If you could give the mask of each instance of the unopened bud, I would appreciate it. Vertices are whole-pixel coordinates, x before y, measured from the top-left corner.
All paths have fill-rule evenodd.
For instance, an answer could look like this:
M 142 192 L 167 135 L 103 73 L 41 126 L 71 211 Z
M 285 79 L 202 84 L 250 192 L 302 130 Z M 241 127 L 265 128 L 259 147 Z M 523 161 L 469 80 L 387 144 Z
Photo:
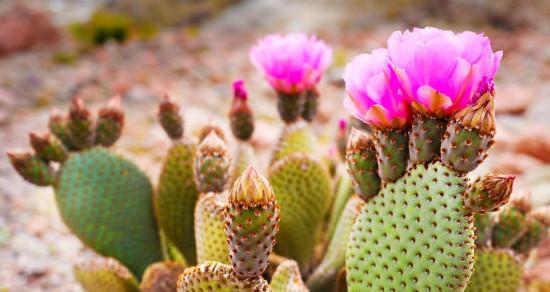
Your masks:
M 51 161 L 62 162 L 66 160 L 68 153 L 66 149 L 61 142 L 49 134 L 50 133 L 39 134 L 32 132 L 29 135 L 30 139 L 30 143 L 33 148 L 39 157 L 46 161 Z
M 464 202 L 467 208 L 475 212 L 483 213 L 495 211 L 508 202 L 513 186 L 515 176 L 491 174 L 487 174 L 487 175 L 480 177 L 470 185 Z
M 96 135 L 95 140 L 96 144 L 102 145 L 107 147 L 112 145 L 118 140 L 121 135 L 124 124 L 124 113 L 121 106 L 121 96 L 116 96 L 111 99 L 106 107 L 100 109 L 98 113 L 98 118 L 96 126 Z
M 180 139 L 183 135 L 183 119 L 180 113 L 180 109 L 179 105 L 172 101 L 168 95 L 165 95 L 163 99 L 159 105 L 158 117 L 160 121 L 161 125 L 170 138 L 174 140 Z

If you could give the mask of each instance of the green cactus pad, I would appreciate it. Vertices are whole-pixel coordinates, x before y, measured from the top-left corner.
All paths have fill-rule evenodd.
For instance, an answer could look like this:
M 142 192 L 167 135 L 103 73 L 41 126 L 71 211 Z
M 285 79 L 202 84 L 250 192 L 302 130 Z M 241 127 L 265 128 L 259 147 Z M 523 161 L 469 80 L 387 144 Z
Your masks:
M 378 161 L 378 174 L 383 181 L 389 182 L 393 182 L 402 176 L 406 171 L 408 160 L 408 134 L 403 130 L 376 130 L 375 132 L 374 130 L 375 146 L 377 154 L 376 156 Z
M 447 120 L 430 117 L 425 117 L 418 115 L 413 118 L 413 122 L 410 131 L 409 138 L 409 155 L 411 163 L 422 163 L 429 162 L 440 156 L 441 140 L 447 126 Z
M 350 136 L 345 158 L 347 169 L 352 179 L 355 192 L 365 200 L 367 200 L 375 195 L 379 192 L 381 185 L 381 180 L 378 173 L 379 167 L 374 144 L 369 135 L 358 130 L 353 129 Z
M 178 292 L 200 292 L 205 291 L 228 292 L 256 292 L 269 291 L 269 286 L 263 278 L 245 279 L 238 279 L 231 266 L 215 262 L 206 262 L 198 266 L 187 268 L 180 277 L 178 283 Z
M 476 250 L 475 257 L 474 273 L 472 275 L 469 283 L 465 291 L 468 292 L 492 292 L 496 291 L 503 292 L 516 292 L 520 289 L 521 278 L 523 274 L 522 268 L 516 259 L 513 258 L 510 251 L 504 250 Z
M 229 249 L 227 241 L 227 237 L 225 231 L 225 224 L 224 209 L 227 204 L 227 193 L 208 193 L 200 195 L 195 211 L 195 233 L 197 252 L 197 260 L 199 264 L 209 261 L 214 261 L 226 264 L 230 264 L 229 255 Z
M 486 213 L 474 213 L 474 222 L 476 241 L 475 239 L 476 246 L 485 246 L 490 238 L 491 230 L 492 226 L 491 217 Z
M 237 145 L 236 151 L 233 157 L 231 164 L 229 178 L 229 186 L 232 186 L 235 181 L 250 164 L 251 166 L 254 156 L 254 151 L 250 144 L 246 142 L 239 142 Z
M 282 132 L 272 158 L 271 163 L 273 163 L 293 153 L 315 153 L 316 139 L 311 127 L 306 122 L 301 121 L 290 125 L 286 125 Z
M 349 199 L 354 193 L 351 177 L 347 171 L 342 171 L 337 184 L 333 202 L 332 203 L 332 208 L 330 212 L 330 216 L 328 228 L 328 233 L 329 237 L 331 237 L 336 227 L 340 217 Z
M 187 263 L 192 264 L 196 263 L 196 252 L 194 230 L 194 215 L 196 203 L 199 195 L 193 176 L 193 164 L 195 152 L 195 145 L 189 141 L 175 143 L 169 151 L 166 157 L 159 180 L 157 192 L 155 198 L 156 215 L 160 226 L 171 243 L 175 245 L 184 256 Z
M 308 280 L 308 287 L 313 291 L 333 291 L 338 273 L 345 263 L 345 253 L 350 233 L 353 225 L 364 203 L 362 199 L 357 196 L 353 196 L 348 201 L 342 214 L 323 258 L 321 262 Z
M 469 172 L 476 168 L 487 156 L 487 151 L 493 143 L 493 136 L 481 134 L 478 130 L 465 128 L 460 126 L 459 122 L 451 121 L 444 135 L 443 141 L 441 145 L 441 159 L 446 165 L 457 171 L 464 172 Z
M 298 265 L 295 261 L 291 260 L 286 260 L 279 264 L 272 277 L 270 285 L 272 292 L 309 292 L 308 288 L 303 283 Z
M 102 148 L 94 148 L 80 153 L 72 154 L 62 167 L 58 183 L 56 187 L 56 199 L 62 218 L 69 228 L 86 244 L 102 255 L 115 258 L 129 268 L 134 275 L 140 277 L 148 265 L 161 259 L 161 251 L 158 233 L 153 212 L 152 195 L 152 189 L 149 179 L 133 163 Z
M 176 291 L 177 287 L 177 282 L 180 276 L 185 269 L 184 265 L 180 263 L 176 262 L 160 262 L 149 266 L 145 272 L 141 283 L 140 288 L 142 292 L 171 292 Z
M 465 179 L 439 162 L 435 162 L 427 165 L 419 164 L 412 167 L 407 174 L 394 183 L 386 184 L 378 195 L 366 203 L 353 226 L 346 254 L 347 281 L 349 291 L 371 291 L 392 290 L 396 291 L 417 290 L 421 291 L 438 290 L 460 290 L 465 287 L 472 271 L 474 251 L 474 239 L 473 216 L 462 207 L 462 196 L 465 191 Z
M 138 292 L 139 290 L 137 282 L 130 272 L 123 266 L 115 260 L 111 258 L 106 259 L 92 260 L 75 266 L 73 271 L 77 280 L 86 292 L 102 292 L 106 291 L 113 292 Z
M 513 207 L 508 207 L 503 210 L 498 215 L 498 223 L 495 224 L 492 231 L 492 242 L 495 247 L 507 248 L 512 246 L 526 230 L 527 223 L 527 219 L 523 212 L 517 208 Z
M 548 228 L 542 223 L 532 218 L 528 218 L 526 226 L 526 230 L 522 236 L 513 244 L 512 248 L 516 251 L 525 254 L 529 254 L 530 250 L 537 247 L 543 239 L 545 239 L 548 235 Z
M 274 191 L 281 210 L 280 230 L 277 236 L 277 244 L 274 250 L 280 255 L 294 259 L 299 263 L 302 270 L 307 270 L 312 256 L 319 229 L 331 196 L 331 182 L 328 172 L 321 163 L 307 154 L 295 153 L 284 158 L 272 165 L 269 172 L 269 179 Z
M 275 236 L 278 230 L 279 213 L 279 209 L 275 201 L 273 201 L 255 206 L 249 207 L 243 204 L 230 204 L 226 209 L 226 232 L 229 244 L 231 261 L 234 270 L 240 278 L 258 277 L 266 270 L 268 262 L 268 257 L 272 250 L 275 243 Z

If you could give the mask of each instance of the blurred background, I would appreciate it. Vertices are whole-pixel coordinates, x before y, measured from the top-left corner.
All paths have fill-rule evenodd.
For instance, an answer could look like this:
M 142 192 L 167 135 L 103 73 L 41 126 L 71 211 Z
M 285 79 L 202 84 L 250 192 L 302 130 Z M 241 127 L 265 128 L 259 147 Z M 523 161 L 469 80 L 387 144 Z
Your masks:
M 339 117 L 347 117 L 340 103 L 345 94 L 341 77 L 345 64 L 356 54 L 384 46 L 387 38 L 394 30 L 426 25 L 450 29 L 484 32 L 491 38 L 494 50 L 504 50 L 504 58 L 496 80 L 497 142 L 489 158 L 476 172 L 492 171 L 519 175 L 514 194 L 530 193 L 534 205 L 550 205 L 550 0 L 364 0 L 311 0 L 307 1 L 269 0 L 38 0 L 22 1 L 0 0 L 0 291 L 81 291 L 72 274 L 72 264 L 84 257 L 94 256 L 66 229 L 59 217 L 51 189 L 36 187 L 24 182 L 13 170 L 4 153 L 11 148 L 26 147 L 29 131 L 46 131 L 49 112 L 55 107 L 65 110 L 71 97 L 78 94 L 91 108 L 96 108 L 116 93 L 122 96 L 127 119 L 126 128 L 115 150 L 134 159 L 156 181 L 162 158 L 170 143 L 154 118 L 156 105 L 163 94 L 168 94 L 182 105 L 188 137 L 196 135 L 195 128 L 214 120 L 228 132 L 227 115 L 232 97 L 231 84 L 234 79 L 245 79 L 257 121 L 253 142 L 260 160 L 257 164 L 263 167 L 281 126 L 276 110 L 274 93 L 250 64 L 247 53 L 258 37 L 275 32 L 307 32 L 317 34 L 335 50 L 333 64 L 320 85 L 321 107 L 316 123 L 319 136 L 329 152 L 332 147 Z M 550 281 L 550 240 L 539 251 L 540 260 L 531 263 L 526 277 L 532 287 Z

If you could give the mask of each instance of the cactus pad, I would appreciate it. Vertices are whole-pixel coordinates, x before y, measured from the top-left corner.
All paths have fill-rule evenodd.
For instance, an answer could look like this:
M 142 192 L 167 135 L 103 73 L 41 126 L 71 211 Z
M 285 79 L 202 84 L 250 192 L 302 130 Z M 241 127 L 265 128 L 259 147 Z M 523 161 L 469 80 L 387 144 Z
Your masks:
M 178 292 L 195 292 L 206 291 L 229 292 L 254 292 L 269 291 L 269 287 L 266 281 L 262 278 L 246 279 L 244 280 L 238 279 L 231 266 L 215 262 L 205 262 L 205 263 L 195 267 L 187 268 L 180 277 L 178 283 Z
M 180 274 L 182 274 L 185 268 L 182 263 L 174 262 L 160 262 L 152 265 L 148 267 L 144 274 L 140 287 L 142 292 L 171 292 L 176 291 L 177 286 L 177 282 L 179 278 Z
M 304 122 L 297 122 L 290 125 L 286 125 L 282 132 L 271 161 L 273 163 L 284 157 L 293 153 L 314 153 L 316 145 L 316 138 L 310 126 Z
M 153 214 L 152 197 L 152 189 L 149 179 L 132 163 L 101 148 L 93 148 L 84 152 L 72 154 L 62 167 L 58 184 L 56 186 L 56 199 L 62 218 L 69 228 L 86 244 L 103 255 L 115 258 L 129 268 L 134 275 L 140 277 L 148 265 L 161 259 L 161 252 L 158 232 Z
M 303 270 L 307 269 L 312 255 L 317 235 L 331 195 L 331 186 L 329 174 L 322 164 L 307 154 L 295 153 L 284 158 L 272 165 L 270 169 L 269 180 L 276 195 L 276 199 L 279 204 L 281 212 L 280 230 L 277 239 L 275 250 L 278 254 L 295 259 L 300 265 Z
M 195 233 L 197 252 L 197 260 L 199 264 L 208 261 L 214 261 L 226 264 L 230 264 L 229 257 L 229 249 L 225 229 L 225 224 L 224 209 L 227 204 L 227 193 L 209 193 L 202 194 L 197 203 L 195 211 Z
M 176 143 L 170 150 L 165 160 L 164 165 L 159 180 L 158 189 L 155 199 L 156 212 L 159 224 L 167 237 L 179 250 L 184 255 L 186 262 L 192 264 L 196 262 L 196 254 L 194 230 L 194 212 L 197 200 L 199 195 L 193 177 L 193 162 L 195 151 L 195 147 L 193 143 L 186 141 L 180 143 Z
M 137 282 L 130 272 L 123 266 L 115 260 L 111 258 L 104 259 L 92 260 L 76 265 L 73 270 L 77 280 L 86 292 L 101 292 L 105 291 L 116 292 L 138 292 L 139 290 Z
M 490 292 L 494 291 L 505 292 L 515 292 L 519 290 L 521 278 L 523 273 L 521 265 L 513 257 L 509 251 L 503 250 L 484 250 L 476 252 L 475 270 L 470 279 L 466 292 Z
M 302 281 L 300 271 L 298 265 L 295 261 L 291 260 L 285 260 L 280 264 L 275 271 L 271 280 L 270 286 L 273 292 L 286 292 L 290 291 L 295 292 L 305 292 L 309 291 Z
M 334 290 L 334 286 L 338 273 L 345 263 L 345 255 L 347 244 L 352 227 L 364 203 L 358 196 L 352 196 L 348 201 L 341 215 L 336 228 L 329 243 L 328 247 L 322 260 L 308 280 L 308 285 L 312 291 L 330 291 Z
M 250 144 L 243 142 L 238 143 L 238 144 L 231 163 L 229 178 L 229 186 L 231 186 L 235 181 L 250 164 L 251 166 L 254 156 L 254 151 Z
M 474 251 L 473 217 L 462 206 L 462 196 L 465 190 L 465 179 L 439 162 L 434 162 L 426 166 L 419 164 L 410 169 L 407 174 L 394 183 L 386 184 L 379 194 L 365 204 L 352 229 L 346 256 L 348 291 L 405 290 L 459 290 L 465 287 L 472 271 Z

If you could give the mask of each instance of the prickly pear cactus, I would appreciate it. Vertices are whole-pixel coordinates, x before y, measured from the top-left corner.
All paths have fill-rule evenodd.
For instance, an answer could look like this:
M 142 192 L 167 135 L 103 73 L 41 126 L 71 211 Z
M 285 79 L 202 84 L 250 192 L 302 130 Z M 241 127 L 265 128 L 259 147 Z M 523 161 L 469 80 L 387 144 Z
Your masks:
M 314 249 L 322 224 L 322 220 L 328 207 L 331 191 L 331 181 L 327 170 L 322 163 L 306 153 L 294 153 L 279 160 L 270 167 L 269 180 L 273 188 L 281 210 L 280 230 L 277 239 L 278 243 L 274 250 L 279 254 L 293 259 L 298 262 L 302 270 L 308 270 Z
M 183 137 L 183 120 L 179 112 L 179 106 L 166 97 L 160 105 L 158 116 L 166 132 L 174 141 L 165 159 L 159 179 L 155 200 L 155 205 L 157 220 L 165 235 L 178 249 L 183 255 L 187 263 L 192 264 L 196 263 L 196 251 L 194 227 L 194 211 L 199 195 L 193 174 L 193 165 L 196 148 L 195 144 Z
M 180 277 L 178 283 L 178 292 L 191 292 L 208 291 L 231 292 L 239 291 L 242 292 L 257 292 L 270 291 L 268 283 L 263 278 L 243 279 L 239 279 L 231 266 L 215 262 L 206 262 L 202 264 L 194 267 L 187 268 Z
M 494 211 L 506 203 L 510 195 L 513 177 L 488 175 L 471 182 L 463 175 L 477 166 L 485 157 L 485 148 L 475 148 L 479 139 L 489 144 L 494 134 L 494 120 L 492 96 L 487 94 L 476 103 L 460 112 L 449 123 L 453 129 L 446 131 L 483 132 L 483 137 L 468 136 L 473 142 L 459 144 L 448 139 L 456 139 L 456 135 L 444 135 L 438 126 L 426 127 L 422 130 L 415 129 L 408 133 L 406 124 L 401 125 L 396 131 L 392 126 L 375 124 L 376 128 L 372 139 L 367 133 L 355 144 L 352 137 L 348 146 L 348 168 L 356 185 L 356 190 L 366 202 L 352 229 L 346 253 L 347 282 L 349 291 L 386 290 L 442 290 L 461 291 L 465 288 L 473 271 L 475 239 L 473 214 Z M 378 173 L 367 171 L 357 165 L 366 165 L 365 159 L 372 165 L 372 152 L 377 155 Z M 434 144 L 423 141 L 407 141 L 412 139 L 432 139 L 437 136 L 442 142 L 441 154 L 434 150 Z M 376 181 L 378 174 L 382 181 L 379 192 L 373 194 L 372 186 L 363 182 Z M 425 120 L 412 123 L 418 127 L 430 121 L 430 117 L 419 115 L 413 118 Z M 460 153 L 475 151 L 480 157 L 466 157 L 464 162 L 456 162 L 463 159 Z M 407 160 L 409 152 L 414 152 L 416 163 Z M 476 115 L 486 117 L 482 119 L 462 119 Z M 374 142 L 374 150 L 366 145 Z M 358 155 L 362 150 L 367 155 Z M 370 138 L 372 142 L 361 141 Z
M 480 251 L 476 251 L 475 256 L 476 260 L 475 267 L 475 271 L 470 279 L 469 284 L 465 291 L 470 292 L 488 292 L 492 291 L 513 292 L 517 292 L 520 287 L 521 278 L 523 274 L 523 269 L 518 260 L 514 258 L 513 254 L 509 251 L 503 250 L 482 250 Z
M 292 260 L 286 260 L 278 265 L 271 279 L 270 286 L 273 292 L 285 292 L 289 291 L 298 292 L 308 292 L 308 289 L 302 281 L 300 272 L 298 264 Z
M 309 277 L 307 283 L 308 287 L 313 291 L 332 291 L 334 290 L 338 273 L 345 265 L 345 254 L 348 241 L 352 227 L 364 203 L 358 196 L 353 196 L 349 198 L 339 219 L 336 227 L 334 233 L 330 239 L 327 249 L 321 261 L 313 272 Z
M 146 175 L 132 162 L 111 152 L 105 147 L 113 144 L 119 137 L 122 131 L 123 117 L 119 98 L 115 97 L 108 106 L 99 110 L 97 122 L 80 99 L 76 98 L 72 102 L 68 117 L 55 113 L 50 120 L 50 130 L 59 141 L 51 136 L 31 135 L 31 142 L 36 154 L 9 154 L 14 166 L 23 177 L 32 183 L 39 185 L 50 185 L 54 187 L 57 205 L 62 218 L 71 231 L 87 245 L 102 255 L 115 258 L 127 267 L 139 279 L 148 265 L 161 259 L 161 251 L 158 231 L 153 213 L 152 186 Z M 61 163 L 59 168 L 56 172 L 49 166 L 52 160 Z
M 76 154 L 72 154 L 62 167 L 59 176 L 58 182 L 55 187 L 57 204 L 61 215 L 68 227 L 85 243 L 101 254 L 114 257 L 120 261 L 139 277 L 148 265 L 161 259 L 159 237 L 153 215 L 152 196 L 152 187 L 147 177 L 131 162 L 102 148 L 93 148 Z
M 91 260 L 77 264 L 74 268 L 74 273 L 77 280 L 85 291 L 90 292 L 100 292 L 104 291 L 121 292 L 139 292 L 138 282 L 127 269 L 115 260 L 111 258 L 100 258 L 102 259 Z
M 285 125 L 277 145 L 273 154 L 271 162 L 272 164 L 281 159 L 293 153 L 315 153 L 315 148 L 317 140 L 310 126 L 304 122 L 297 122 L 289 125 Z
M 229 246 L 230 257 L 233 268 L 240 278 L 248 278 L 259 277 L 266 270 L 268 263 L 268 257 L 276 242 L 275 237 L 279 228 L 279 207 L 275 199 L 275 195 L 267 180 L 257 172 L 254 167 L 250 166 L 237 180 L 231 189 L 229 197 L 229 203 L 225 210 L 225 229 Z
M 180 263 L 176 262 L 165 261 L 156 263 L 148 267 L 144 274 L 143 278 L 140 285 L 140 290 L 143 292 L 171 292 L 176 291 L 177 287 L 177 282 L 179 278 L 180 274 L 182 274 L 185 269 L 184 265 Z
M 536 248 L 548 234 L 550 223 L 550 209 L 546 207 L 532 210 L 528 197 L 522 197 L 514 200 L 500 212 L 483 216 L 476 216 L 476 226 L 484 227 L 476 229 L 476 237 L 482 240 L 476 240 L 476 246 L 474 272 L 465 291 L 511 291 L 519 291 L 522 285 L 524 265 L 532 250 Z
M 225 225 L 224 209 L 227 204 L 227 193 L 209 193 L 202 194 L 197 203 L 195 211 L 195 236 L 197 245 L 197 259 L 198 263 L 203 263 L 209 261 L 215 261 L 220 263 L 229 264 L 229 249 L 225 229 Z

